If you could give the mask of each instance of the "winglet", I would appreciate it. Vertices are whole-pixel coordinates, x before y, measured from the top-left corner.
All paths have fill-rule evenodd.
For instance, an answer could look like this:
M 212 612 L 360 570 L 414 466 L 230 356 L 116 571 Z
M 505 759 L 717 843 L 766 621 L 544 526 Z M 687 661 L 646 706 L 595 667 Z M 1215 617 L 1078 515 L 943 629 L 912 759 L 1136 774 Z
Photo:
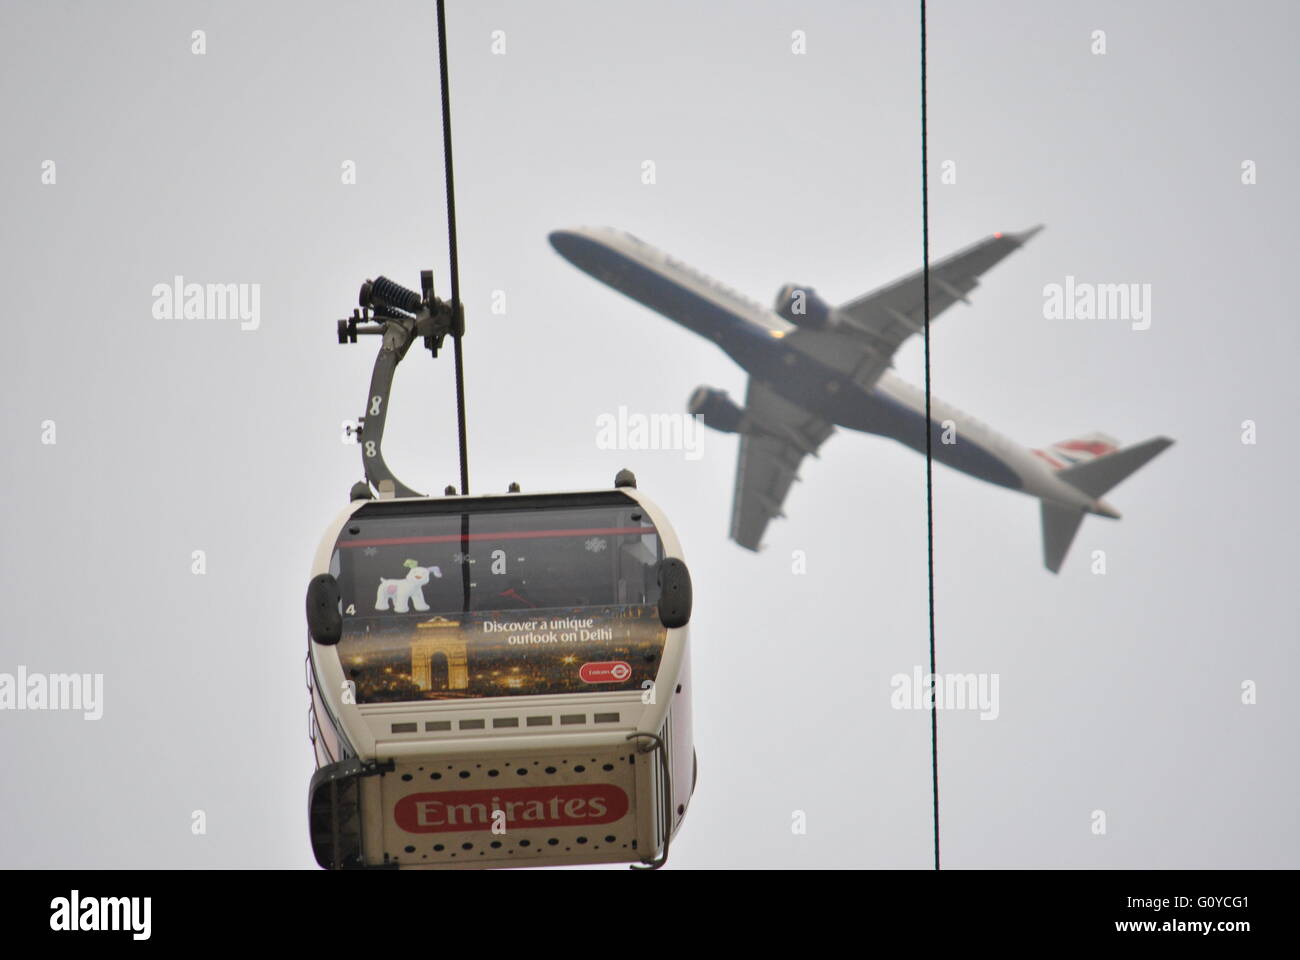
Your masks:
M 1043 230 L 1045 225 L 1040 224 L 1018 233 L 1010 232 L 1001 235 L 1018 245 L 1022 245 Z

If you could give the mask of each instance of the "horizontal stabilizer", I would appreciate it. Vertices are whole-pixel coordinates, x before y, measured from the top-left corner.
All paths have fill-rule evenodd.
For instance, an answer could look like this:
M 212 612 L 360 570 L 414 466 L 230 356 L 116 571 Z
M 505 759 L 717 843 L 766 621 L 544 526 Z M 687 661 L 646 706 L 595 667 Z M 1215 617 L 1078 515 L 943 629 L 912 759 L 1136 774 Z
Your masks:
M 1057 476 L 1072 486 L 1093 498 L 1101 497 L 1172 444 L 1173 440 L 1166 437 L 1156 437 L 1140 443 L 1060 470 Z
M 1047 568 L 1054 573 L 1058 573 L 1085 514 L 1082 509 L 1064 506 L 1042 500 L 1041 507 L 1042 529 L 1044 549 L 1044 561 Z

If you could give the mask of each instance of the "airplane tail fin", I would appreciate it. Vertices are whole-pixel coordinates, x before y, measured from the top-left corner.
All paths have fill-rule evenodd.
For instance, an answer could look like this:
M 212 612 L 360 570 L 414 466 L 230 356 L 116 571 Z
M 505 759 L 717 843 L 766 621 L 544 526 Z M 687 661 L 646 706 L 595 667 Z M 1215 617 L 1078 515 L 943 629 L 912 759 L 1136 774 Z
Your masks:
M 1173 440 L 1166 437 L 1156 437 L 1123 449 L 1116 449 L 1114 443 L 1100 434 L 1075 441 L 1065 441 L 1048 449 L 1066 451 L 1077 456 L 1082 454 L 1079 460 L 1058 470 L 1058 477 L 1096 501 L 1172 444 Z M 1044 500 L 1040 503 L 1045 565 L 1053 573 L 1058 572 L 1086 513 L 1093 512 L 1118 518 L 1111 508 L 1099 502 L 1090 510 L 1062 505 Z
M 1106 455 L 1119 449 L 1118 441 L 1110 436 L 1097 431 L 1083 436 L 1057 442 L 1043 449 L 1034 452 L 1047 461 L 1056 469 L 1062 469 Z

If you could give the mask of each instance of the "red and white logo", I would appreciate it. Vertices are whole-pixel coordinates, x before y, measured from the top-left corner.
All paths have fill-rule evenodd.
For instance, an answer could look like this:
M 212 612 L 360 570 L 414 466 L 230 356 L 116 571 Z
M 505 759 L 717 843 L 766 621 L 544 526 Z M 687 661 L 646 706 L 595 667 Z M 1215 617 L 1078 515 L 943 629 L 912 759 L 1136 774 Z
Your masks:
M 630 803 L 627 793 L 620 787 L 606 783 L 582 785 L 450 791 L 412 794 L 397 800 L 393 813 L 396 826 L 409 833 L 468 832 L 489 830 L 503 816 L 507 830 L 605 824 L 622 819 L 628 812 Z
M 625 682 L 632 676 L 632 667 L 626 661 L 597 661 L 585 663 L 580 667 L 579 676 L 585 683 L 620 683 Z

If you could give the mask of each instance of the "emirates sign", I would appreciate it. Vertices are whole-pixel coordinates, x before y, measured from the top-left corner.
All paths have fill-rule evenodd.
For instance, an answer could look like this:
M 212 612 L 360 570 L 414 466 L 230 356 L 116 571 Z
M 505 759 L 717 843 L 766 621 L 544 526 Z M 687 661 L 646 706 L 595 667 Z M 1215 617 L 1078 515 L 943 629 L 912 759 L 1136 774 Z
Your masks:
M 490 830 L 503 812 L 507 830 L 594 825 L 616 822 L 626 815 L 631 804 L 624 789 L 612 784 L 597 784 L 455 791 L 411 794 L 398 800 L 394 807 L 394 819 L 399 828 L 409 833 L 467 832 Z

